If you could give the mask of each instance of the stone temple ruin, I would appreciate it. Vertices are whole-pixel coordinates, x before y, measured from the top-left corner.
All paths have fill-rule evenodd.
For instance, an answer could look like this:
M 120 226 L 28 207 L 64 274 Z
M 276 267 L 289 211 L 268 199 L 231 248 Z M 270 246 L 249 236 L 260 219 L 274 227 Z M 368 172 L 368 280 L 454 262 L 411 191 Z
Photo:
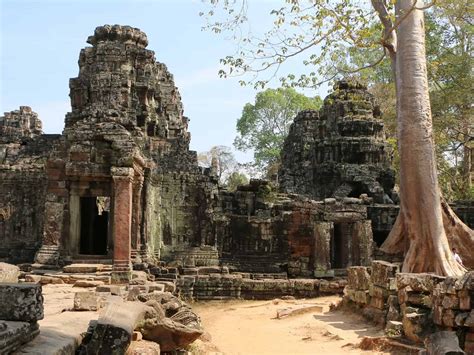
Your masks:
M 220 187 L 213 170 L 198 167 L 196 152 L 189 150 L 190 135 L 179 92 L 166 66 L 155 60 L 154 52 L 146 48 L 148 43 L 145 33 L 127 26 L 99 26 L 87 41 L 91 46 L 82 49 L 79 58 L 79 76 L 70 80 L 71 110 L 66 116 L 62 135 L 42 134 L 39 117 L 27 105 L 0 118 L 0 259 L 11 263 L 32 262 L 39 267 L 57 267 L 80 262 L 112 264 L 114 280 L 128 280 L 132 269 L 145 269 L 160 262 L 181 267 L 226 266 L 232 271 L 270 273 L 285 273 L 290 277 L 331 277 L 353 265 L 368 265 L 391 228 L 398 212 L 394 173 L 390 166 L 390 150 L 385 141 L 380 111 L 363 85 L 346 81 L 337 83 L 320 111 L 303 111 L 296 117 L 284 146 L 280 174 L 280 190 L 275 190 L 267 181 L 255 180 L 231 193 Z M 465 206 L 459 209 L 461 216 L 472 225 L 471 208 Z
M 398 264 L 377 249 L 387 237 L 399 211 L 390 149 L 385 140 L 380 110 L 363 84 L 344 80 L 337 83 L 320 111 L 301 111 L 294 120 L 282 152 L 278 187 L 267 181 L 254 179 L 232 193 L 219 185 L 215 169 L 198 167 L 196 152 L 189 150 L 190 135 L 179 92 L 166 66 L 156 61 L 143 31 L 127 26 L 98 26 L 79 56 L 79 76 L 70 80 L 71 112 L 66 114 L 63 134 L 43 134 L 40 118 L 27 105 L 0 118 L 0 305 L 0 353 L 9 353 L 25 345 L 21 352 L 37 351 L 36 347 L 48 337 L 48 325 L 37 323 L 45 316 L 41 284 L 71 284 L 88 289 L 74 294 L 74 307 L 58 316 L 62 328 L 74 336 L 68 353 L 91 354 L 127 353 L 131 354 L 171 352 L 185 347 L 203 334 L 199 318 L 183 300 L 270 299 L 277 297 L 310 297 L 344 293 L 343 303 L 362 312 L 365 317 L 384 325 L 388 333 L 403 334 L 417 344 L 429 338 L 435 330 L 452 330 L 443 335 L 468 351 L 474 351 L 474 272 L 467 273 L 462 279 L 444 278 L 429 274 L 400 274 Z M 468 202 L 452 206 L 466 223 L 474 227 L 474 204 Z M 97 320 L 80 318 L 68 311 L 92 311 Z

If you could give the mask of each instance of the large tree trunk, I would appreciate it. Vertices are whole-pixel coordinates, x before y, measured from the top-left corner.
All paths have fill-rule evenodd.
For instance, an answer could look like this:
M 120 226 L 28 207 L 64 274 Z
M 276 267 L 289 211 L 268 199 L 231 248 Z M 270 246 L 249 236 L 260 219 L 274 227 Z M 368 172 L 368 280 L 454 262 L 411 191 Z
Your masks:
M 433 135 L 426 65 L 423 11 L 412 7 L 415 0 L 398 0 L 396 6 L 397 18 L 402 19 L 397 30 L 397 42 L 395 68 L 395 79 L 397 87 L 397 109 L 398 141 L 400 157 L 400 213 L 390 234 L 381 249 L 390 253 L 404 251 L 405 257 L 402 272 L 434 272 L 441 275 L 460 275 L 466 270 L 454 260 L 448 241 L 446 231 L 452 232 L 451 238 L 457 240 L 454 244 L 460 248 L 465 259 L 474 249 L 474 233 L 461 222 L 447 206 L 443 210 L 438 184 Z M 443 213 L 445 220 L 449 220 L 449 229 L 445 230 L 443 223 Z M 424 4 L 418 0 L 417 8 L 421 8 Z M 461 235 L 462 240 L 458 240 Z

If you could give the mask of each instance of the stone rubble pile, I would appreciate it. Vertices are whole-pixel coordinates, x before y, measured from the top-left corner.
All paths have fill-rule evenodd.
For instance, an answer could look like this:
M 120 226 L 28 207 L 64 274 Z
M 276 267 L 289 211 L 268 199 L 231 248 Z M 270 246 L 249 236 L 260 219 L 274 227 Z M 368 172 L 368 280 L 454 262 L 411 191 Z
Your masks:
M 344 303 L 357 309 L 367 318 L 381 324 L 385 325 L 386 334 L 390 336 L 403 336 L 417 343 L 424 343 L 429 335 L 439 331 L 455 331 L 461 347 L 467 353 L 474 353 L 474 311 L 472 306 L 474 301 L 474 271 L 469 272 L 461 278 L 443 277 L 431 274 L 420 274 L 398 273 L 399 265 L 378 261 L 372 261 L 372 267 L 349 267 L 348 272 L 348 284 L 344 291 Z
M 78 351 L 79 354 L 124 354 L 130 346 L 134 350 L 128 353 L 139 354 L 141 339 L 147 341 L 144 347 L 148 349 L 152 348 L 150 354 L 160 354 L 160 351 L 172 351 L 184 348 L 203 334 L 200 319 L 192 310 L 190 306 L 168 291 L 163 291 L 164 287 L 139 286 L 105 286 L 97 287 L 95 292 L 79 292 L 75 294 L 74 305 L 74 310 L 100 310 L 99 320 L 91 322 L 83 341 Z M 160 346 L 154 345 L 147 342 L 153 342 Z

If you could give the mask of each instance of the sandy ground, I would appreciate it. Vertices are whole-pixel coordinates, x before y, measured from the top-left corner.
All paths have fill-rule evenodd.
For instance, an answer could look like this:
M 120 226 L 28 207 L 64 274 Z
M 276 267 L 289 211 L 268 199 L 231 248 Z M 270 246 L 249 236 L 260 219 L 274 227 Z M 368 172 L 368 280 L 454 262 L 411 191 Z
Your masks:
M 203 338 L 205 342 L 197 341 L 193 350 L 199 350 L 204 353 L 220 352 L 226 354 L 377 354 L 388 354 L 383 352 L 363 351 L 356 347 L 363 336 L 382 336 L 383 332 L 378 328 L 372 326 L 356 315 L 346 313 L 340 310 L 329 312 L 329 304 L 341 300 L 338 296 L 294 301 L 289 300 L 259 301 L 221 301 L 201 302 L 192 304 L 193 310 L 200 315 L 204 328 L 209 334 Z M 285 308 L 294 308 L 303 304 L 316 304 L 322 306 L 322 311 L 312 311 L 279 319 L 276 318 L 277 312 Z

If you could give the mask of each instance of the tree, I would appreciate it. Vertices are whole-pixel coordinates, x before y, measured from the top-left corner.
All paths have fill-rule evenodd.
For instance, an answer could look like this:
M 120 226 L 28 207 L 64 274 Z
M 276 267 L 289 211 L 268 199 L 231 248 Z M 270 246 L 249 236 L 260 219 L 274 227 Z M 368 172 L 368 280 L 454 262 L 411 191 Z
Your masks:
M 219 180 L 224 185 L 232 171 L 234 171 L 238 164 L 234 156 L 230 147 L 224 146 L 213 146 L 210 150 L 206 152 L 202 152 L 198 154 L 198 163 L 200 166 L 215 169 L 215 173 L 216 173 Z
M 288 59 L 308 53 L 304 63 L 318 68 L 307 75 L 282 77 L 283 82 L 298 85 L 316 85 L 323 81 L 331 80 L 342 74 L 348 74 L 379 64 L 387 56 L 390 60 L 390 66 L 396 93 L 397 133 L 400 158 L 400 212 L 394 226 L 382 248 L 386 252 L 406 252 L 402 270 L 406 272 L 433 272 L 443 275 L 460 275 L 466 270 L 454 260 L 448 243 L 458 247 L 468 266 L 474 266 L 474 232 L 458 219 L 446 203 L 442 203 L 438 183 L 434 146 L 425 50 L 424 10 L 432 4 L 426 6 L 420 0 L 371 0 L 372 8 L 361 6 L 360 1 L 342 0 L 309 2 L 294 0 L 288 0 L 288 5 L 272 11 L 275 16 L 274 27 L 261 39 L 253 37 L 239 38 L 243 48 L 234 56 L 228 56 L 221 62 L 229 67 L 228 71 L 220 71 L 221 75 L 252 73 L 256 75 L 269 70 L 278 71 L 279 67 Z M 221 9 L 230 16 L 230 21 L 209 23 L 208 28 L 216 32 L 232 29 L 245 22 L 245 6 L 236 11 L 233 1 L 224 0 Z M 347 68 L 342 65 L 346 58 L 339 58 L 341 51 L 347 48 L 368 50 L 376 55 L 376 60 L 371 62 L 371 56 L 366 57 L 367 62 L 360 68 Z M 381 38 L 375 42 L 370 29 L 373 25 L 381 30 Z M 263 86 L 269 81 L 253 77 L 252 82 L 257 86 Z M 286 25 L 293 28 L 293 32 L 284 31 Z M 212 0 L 215 6 L 219 6 L 218 1 Z M 208 15 L 216 14 L 212 10 Z
M 472 161 L 470 143 L 474 139 L 472 129 L 472 89 L 470 84 L 472 80 L 471 47 L 473 42 L 472 19 L 469 15 L 469 0 L 458 1 L 451 2 L 444 7 L 432 7 L 426 11 L 426 46 L 427 68 L 433 120 L 433 129 L 435 138 L 439 180 L 444 197 L 449 200 L 474 198 L 472 189 L 470 163 Z M 384 60 L 378 65 L 356 73 L 357 77 L 369 84 L 369 88 L 381 106 L 386 130 L 392 144 L 396 135 L 396 114 L 395 109 L 396 95 L 390 70 L 389 60 Z M 350 63 L 357 66 L 362 65 L 367 57 L 371 55 L 370 51 L 350 50 L 345 67 L 350 67 Z M 375 37 L 377 28 L 373 25 L 370 29 Z
M 240 172 L 236 171 L 233 171 L 229 176 L 227 180 L 227 189 L 230 191 L 235 191 L 237 188 L 239 186 L 248 184 L 249 180 L 248 177 L 244 174 Z
M 311 98 L 299 93 L 294 88 L 280 88 L 276 89 L 268 89 L 257 94 L 255 100 L 254 104 L 248 103 L 244 106 L 242 115 L 237 121 L 237 131 L 238 135 L 234 142 L 234 146 L 238 149 L 244 151 L 251 149 L 254 151 L 254 165 L 261 171 L 266 171 L 272 165 L 278 164 L 281 150 L 289 129 L 291 123 L 299 111 L 307 109 L 318 109 L 322 106 L 322 101 L 319 96 Z

